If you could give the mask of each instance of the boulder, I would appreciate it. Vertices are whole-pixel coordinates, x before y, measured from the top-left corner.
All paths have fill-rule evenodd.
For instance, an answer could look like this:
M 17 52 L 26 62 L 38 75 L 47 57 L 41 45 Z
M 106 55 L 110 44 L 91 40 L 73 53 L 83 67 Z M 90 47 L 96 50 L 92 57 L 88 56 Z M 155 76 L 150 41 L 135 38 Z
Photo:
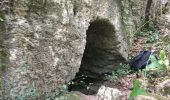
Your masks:
M 99 98 L 99 100 L 121 100 L 121 95 L 122 97 L 121 91 L 120 91 L 117 89 L 112 88 L 103 86 L 101 86 L 98 91 L 97 95 Z

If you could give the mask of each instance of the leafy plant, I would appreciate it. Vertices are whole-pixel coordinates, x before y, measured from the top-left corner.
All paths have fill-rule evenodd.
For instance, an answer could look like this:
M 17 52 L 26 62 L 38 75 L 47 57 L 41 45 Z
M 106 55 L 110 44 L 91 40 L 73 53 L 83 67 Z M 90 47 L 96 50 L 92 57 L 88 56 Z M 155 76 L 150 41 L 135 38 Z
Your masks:
M 141 87 L 141 82 L 139 80 L 135 80 L 133 83 L 134 87 L 133 85 L 133 91 L 131 93 L 129 98 L 131 99 L 139 95 L 147 95 L 147 92 L 143 89 Z
M 169 60 L 167 58 L 165 51 L 161 50 L 159 56 L 159 60 L 155 57 L 156 56 L 152 54 L 150 57 L 151 64 L 146 67 L 146 71 L 153 70 L 158 70 L 156 71 L 163 70 L 167 70 L 167 69 L 169 66 Z
M 154 31 L 150 31 L 146 32 L 147 40 L 146 42 L 148 43 L 152 43 L 156 42 L 157 38 L 158 40 L 159 32 L 155 30 Z
M 147 78 L 150 82 L 154 82 L 155 78 L 162 77 L 168 75 L 169 61 L 164 50 L 161 50 L 158 58 L 153 54 L 151 55 L 149 59 L 150 59 L 151 63 L 152 64 L 147 65 L 146 67 L 147 68 L 142 71 L 145 77 L 147 77 Z
M 158 61 L 159 63 L 160 64 L 166 67 L 170 66 L 169 65 L 169 60 L 167 58 L 165 51 L 161 50 L 160 53 L 159 58 L 160 56 L 160 60 Z
M 127 75 L 131 72 L 132 72 L 132 71 L 129 66 L 130 65 L 120 63 L 119 68 L 116 70 L 112 71 L 111 75 L 107 75 L 106 73 L 105 78 L 107 79 L 115 79 L 119 77 Z

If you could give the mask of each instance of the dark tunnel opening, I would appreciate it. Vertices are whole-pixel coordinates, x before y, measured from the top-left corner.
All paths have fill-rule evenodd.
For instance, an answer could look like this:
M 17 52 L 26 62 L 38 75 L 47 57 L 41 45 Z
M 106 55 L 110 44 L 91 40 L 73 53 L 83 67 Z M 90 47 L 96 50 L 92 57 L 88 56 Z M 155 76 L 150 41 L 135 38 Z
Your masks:
M 106 20 L 97 20 L 92 22 L 91 22 L 86 33 L 87 37 L 86 38 L 86 45 L 82 60 L 81 65 L 79 71 L 76 75 L 75 79 L 72 80 L 73 84 L 69 86 L 69 91 L 79 91 L 85 94 L 95 94 L 102 83 L 103 81 L 104 74 L 108 73 L 115 69 L 116 68 L 116 64 L 120 63 L 120 60 L 122 60 L 122 58 L 118 52 L 117 54 L 117 44 L 119 44 L 115 38 L 115 30 L 113 25 Z M 88 86 L 88 90 L 87 88 Z
M 119 57 L 120 56 L 115 53 L 116 51 L 117 41 L 113 41 L 117 39 L 115 39 L 115 30 L 113 25 L 106 20 L 96 20 L 98 21 L 91 22 L 86 34 L 87 34 L 86 41 L 86 45 L 82 60 L 79 73 L 82 73 L 89 76 L 89 77 L 97 79 L 100 78 L 100 79 L 102 78 L 98 76 L 101 76 L 109 71 L 114 69 L 115 65 L 114 63 L 116 62 Z

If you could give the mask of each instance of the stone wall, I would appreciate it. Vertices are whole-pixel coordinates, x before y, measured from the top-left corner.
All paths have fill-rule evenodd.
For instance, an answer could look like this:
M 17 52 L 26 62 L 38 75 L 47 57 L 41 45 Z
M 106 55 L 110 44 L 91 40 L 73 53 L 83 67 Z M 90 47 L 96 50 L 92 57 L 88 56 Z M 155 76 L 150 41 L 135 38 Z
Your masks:
M 99 21 L 106 21 L 106 23 L 101 27 L 105 28 L 105 25 L 112 28 L 106 28 L 111 29 L 110 33 L 108 31 L 104 31 L 105 34 L 109 34 L 109 41 L 106 40 L 98 42 L 98 38 L 92 37 L 95 39 L 95 43 L 103 44 L 110 47 L 108 48 L 101 47 L 105 49 L 110 49 L 109 53 L 114 55 L 109 59 L 116 59 L 116 57 L 120 58 L 114 62 L 115 65 L 119 63 L 123 58 L 123 60 L 127 59 L 128 45 L 128 40 L 126 32 L 125 33 L 121 15 L 120 3 L 119 0 L 11 0 L 9 7 L 11 7 L 5 13 L 4 23 L 6 31 L 4 36 L 8 38 L 2 41 L 6 44 L 8 55 L 8 67 L 3 75 L 3 90 L 3 94 L 13 98 L 17 96 L 22 96 L 29 97 L 33 94 L 40 94 L 37 96 L 47 95 L 56 90 L 62 85 L 72 79 L 79 70 L 83 55 L 86 45 L 86 32 L 92 22 Z M 112 62 L 108 67 L 110 72 L 115 67 Z M 97 24 L 97 28 L 93 31 L 97 30 L 100 34 L 99 30 L 103 30 Z M 104 66 L 101 67 L 101 72 L 105 70 Z

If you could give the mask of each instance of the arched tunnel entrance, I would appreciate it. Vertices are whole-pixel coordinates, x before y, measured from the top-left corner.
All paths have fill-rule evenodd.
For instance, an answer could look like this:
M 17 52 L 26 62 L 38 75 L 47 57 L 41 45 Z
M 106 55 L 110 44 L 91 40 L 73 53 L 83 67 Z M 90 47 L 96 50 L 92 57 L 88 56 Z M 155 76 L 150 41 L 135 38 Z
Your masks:
M 72 90 L 80 91 L 86 94 L 92 94 L 96 92 L 97 91 L 92 91 L 88 92 L 82 89 L 78 86 L 75 84 L 83 84 L 86 86 L 90 84 L 91 83 L 97 83 L 97 85 L 95 85 L 95 90 L 99 90 L 98 89 L 101 84 L 104 74 L 108 73 L 116 69 L 117 65 L 118 64 L 123 61 L 125 60 L 118 51 L 117 45 L 119 44 L 116 39 L 114 26 L 106 20 L 97 20 L 92 22 L 91 22 L 86 33 L 87 37 L 86 38 L 86 45 L 82 60 L 80 68 L 78 73 L 73 81 L 75 86 L 70 86 L 70 90 L 74 89 Z
M 119 43 L 116 38 L 115 34 L 115 30 L 113 25 L 106 20 L 96 20 L 98 21 L 91 22 L 89 27 L 87 31 L 86 44 L 86 45 L 80 68 L 80 72 L 78 73 L 82 73 L 89 76 L 90 77 L 94 78 L 98 78 L 104 74 L 110 72 L 115 69 L 117 64 L 124 60 L 124 58 L 122 58 L 118 52 L 117 46 Z

